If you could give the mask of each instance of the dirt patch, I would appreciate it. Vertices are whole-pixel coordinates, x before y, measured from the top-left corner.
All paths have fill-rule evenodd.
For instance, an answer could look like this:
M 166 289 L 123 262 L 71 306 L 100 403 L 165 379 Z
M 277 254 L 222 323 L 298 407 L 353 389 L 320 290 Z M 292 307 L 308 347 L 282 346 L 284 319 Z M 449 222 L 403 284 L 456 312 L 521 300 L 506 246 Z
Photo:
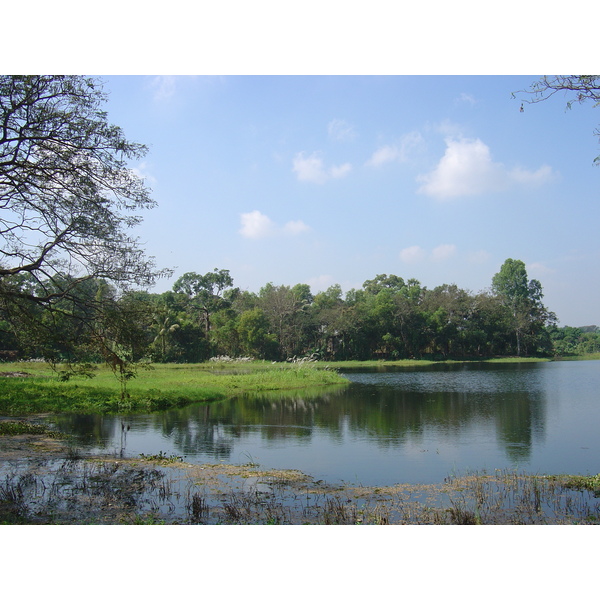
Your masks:
M 30 434 L 23 434 L 12 436 L 0 436 L 0 463 L 28 459 L 44 459 L 49 457 L 56 458 L 66 458 L 70 451 L 64 440 L 57 439 L 49 436 Z
M 33 376 L 29 373 L 20 371 L 0 371 L 0 377 L 29 377 Z

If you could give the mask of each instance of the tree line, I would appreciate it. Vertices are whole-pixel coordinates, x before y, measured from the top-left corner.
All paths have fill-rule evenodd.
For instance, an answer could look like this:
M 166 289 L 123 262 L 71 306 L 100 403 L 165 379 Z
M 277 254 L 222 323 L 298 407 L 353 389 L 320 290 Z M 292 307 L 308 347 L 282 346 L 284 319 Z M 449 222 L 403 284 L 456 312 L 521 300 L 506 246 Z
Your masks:
M 508 258 L 493 278 L 490 289 L 475 294 L 450 283 L 427 289 L 417 280 L 383 273 L 344 294 L 338 284 L 314 295 L 307 283 L 291 286 L 266 283 L 257 294 L 237 288 L 229 271 L 216 269 L 203 275 L 190 271 L 179 278 L 168 292 L 120 291 L 105 280 L 94 278 L 79 283 L 75 292 L 54 302 L 52 310 L 25 300 L 0 309 L 0 350 L 4 358 L 43 358 L 50 361 L 90 362 L 105 361 L 201 362 L 222 355 L 279 361 L 307 356 L 330 361 L 421 358 L 445 359 L 502 356 L 551 356 L 557 352 L 596 351 L 600 337 L 597 333 L 556 327 L 556 316 L 544 306 L 541 282 L 528 279 L 524 262 Z M 38 283 L 22 274 L 20 287 L 35 295 Z M 44 282 L 46 291 L 51 290 L 51 282 Z

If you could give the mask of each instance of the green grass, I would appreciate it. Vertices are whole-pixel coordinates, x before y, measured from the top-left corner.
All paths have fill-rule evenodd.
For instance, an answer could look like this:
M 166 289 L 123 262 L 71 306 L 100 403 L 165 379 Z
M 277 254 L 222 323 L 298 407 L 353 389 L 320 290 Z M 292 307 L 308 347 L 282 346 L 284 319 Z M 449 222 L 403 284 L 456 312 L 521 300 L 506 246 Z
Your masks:
M 258 362 L 229 365 L 206 363 L 195 365 L 163 364 L 152 365 L 150 369 L 140 369 L 136 377 L 127 383 L 127 395 L 122 400 L 119 382 L 110 369 L 105 366 L 99 366 L 93 378 L 74 377 L 67 381 L 59 381 L 57 375 L 45 363 L 7 363 L 0 365 L 0 372 L 14 371 L 29 373 L 30 377 L 0 377 L 0 414 L 17 415 L 50 412 L 86 412 L 107 413 L 130 412 L 148 412 L 184 406 L 191 403 L 220 400 L 243 393 L 292 390 L 310 387 L 348 383 L 339 374 L 325 366 L 278 364 Z
M 438 360 L 418 359 L 384 360 L 346 361 L 342 361 L 326 363 L 333 369 L 369 369 L 392 366 L 397 367 L 415 367 L 428 366 L 438 364 L 446 364 L 483 363 L 513 363 L 536 362 L 544 362 L 552 360 L 548 358 L 526 357 L 503 357 L 501 358 L 461 359 Z

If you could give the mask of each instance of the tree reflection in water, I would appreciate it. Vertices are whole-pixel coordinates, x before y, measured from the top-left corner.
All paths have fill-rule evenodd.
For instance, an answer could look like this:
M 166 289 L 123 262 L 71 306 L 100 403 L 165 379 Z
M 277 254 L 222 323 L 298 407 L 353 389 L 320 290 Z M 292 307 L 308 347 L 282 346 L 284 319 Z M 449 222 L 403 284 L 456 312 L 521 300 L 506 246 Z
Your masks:
M 573 454 L 571 469 L 566 462 L 574 444 L 591 448 L 598 440 L 567 439 L 569 428 L 557 424 L 557 413 L 582 420 L 569 429 L 584 437 L 590 421 L 600 418 L 600 407 L 593 399 L 600 384 L 600 371 L 594 362 L 583 372 L 571 363 L 532 363 L 524 364 L 491 364 L 439 365 L 418 369 L 399 369 L 373 373 L 347 373 L 353 385 L 338 388 L 303 390 L 284 395 L 280 393 L 241 396 L 224 402 L 191 405 L 182 409 L 131 417 L 131 429 L 127 438 L 128 452 L 179 454 L 194 462 L 242 461 L 248 456 L 258 456 L 262 466 L 292 468 L 331 477 L 382 480 L 380 483 L 440 481 L 450 470 L 518 467 L 549 472 L 585 472 L 589 465 Z M 86 416 L 59 416 L 62 429 L 76 432 L 79 438 L 100 449 L 117 444 L 118 417 Z M 581 402 L 592 404 L 595 415 L 577 408 Z M 544 461 L 532 464 L 533 456 Z

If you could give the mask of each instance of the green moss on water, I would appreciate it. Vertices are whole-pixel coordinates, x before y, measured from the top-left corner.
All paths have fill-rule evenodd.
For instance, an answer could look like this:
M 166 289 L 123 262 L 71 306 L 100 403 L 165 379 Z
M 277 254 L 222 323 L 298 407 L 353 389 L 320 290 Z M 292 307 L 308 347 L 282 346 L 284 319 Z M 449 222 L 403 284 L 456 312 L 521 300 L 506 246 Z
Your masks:
M 63 438 L 64 435 L 51 429 L 45 425 L 22 421 L 17 421 L 8 420 L 4 421 L 0 421 L 0 436 L 31 435 L 42 435 L 53 438 Z

